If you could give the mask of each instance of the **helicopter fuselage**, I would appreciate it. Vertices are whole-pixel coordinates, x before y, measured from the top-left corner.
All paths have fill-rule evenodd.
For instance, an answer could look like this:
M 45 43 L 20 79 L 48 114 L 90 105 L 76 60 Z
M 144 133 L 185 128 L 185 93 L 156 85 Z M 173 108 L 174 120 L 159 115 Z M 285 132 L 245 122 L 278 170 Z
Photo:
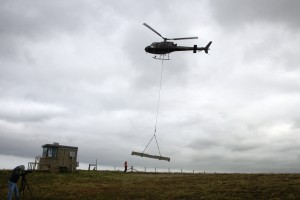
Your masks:
M 166 42 L 155 42 L 145 48 L 145 51 L 152 54 L 160 54 L 160 55 L 164 54 L 168 54 L 175 51 L 193 51 L 195 54 L 197 51 L 206 50 L 205 48 L 201 47 L 200 48 L 195 45 L 193 46 L 195 47 L 178 46 L 173 42 L 168 42 L 164 41 Z
M 152 43 L 149 47 L 148 45 L 145 49 L 146 52 L 153 54 L 167 54 L 173 52 L 177 46 L 178 45 L 173 42 L 156 42 Z

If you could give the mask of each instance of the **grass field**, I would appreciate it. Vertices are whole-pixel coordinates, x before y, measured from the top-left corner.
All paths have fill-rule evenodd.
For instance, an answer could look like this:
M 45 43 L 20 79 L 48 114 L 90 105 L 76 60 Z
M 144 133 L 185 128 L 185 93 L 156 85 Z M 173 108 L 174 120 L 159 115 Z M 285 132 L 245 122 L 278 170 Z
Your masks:
M 28 189 L 25 189 L 24 198 L 20 199 L 50 199 L 106 199 L 231 199 L 229 200 L 239 199 L 300 199 L 300 174 L 188 174 L 148 173 L 132 173 L 112 172 L 90 171 L 79 171 L 75 173 L 64 173 L 34 172 L 26 176 L 33 198 L 31 198 Z M 3 170 L 0 173 L 0 199 L 6 199 L 7 191 L 7 180 L 11 172 Z

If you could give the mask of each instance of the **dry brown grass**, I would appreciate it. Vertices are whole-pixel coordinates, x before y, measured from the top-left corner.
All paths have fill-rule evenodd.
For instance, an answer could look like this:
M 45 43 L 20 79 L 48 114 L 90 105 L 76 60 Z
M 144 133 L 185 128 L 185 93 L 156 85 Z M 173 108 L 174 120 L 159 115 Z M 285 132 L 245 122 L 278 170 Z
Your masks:
M 26 175 L 29 185 L 35 199 L 130 199 L 231 199 L 300 199 L 300 174 L 179 174 L 157 173 L 135 173 L 84 171 L 79 171 L 75 173 L 63 173 L 59 174 L 42 172 L 36 172 Z M 7 191 L 7 179 L 9 175 L 10 171 L 0 171 L 0 199 L 6 199 Z M 31 199 L 27 190 L 25 190 L 25 199 Z

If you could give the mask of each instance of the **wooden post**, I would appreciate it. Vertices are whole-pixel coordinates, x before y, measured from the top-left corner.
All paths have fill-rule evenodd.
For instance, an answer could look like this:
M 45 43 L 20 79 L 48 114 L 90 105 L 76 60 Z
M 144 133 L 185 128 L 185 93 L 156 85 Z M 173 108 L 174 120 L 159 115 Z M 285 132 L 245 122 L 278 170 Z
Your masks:
M 71 163 L 72 170 L 72 174 L 74 172 L 74 168 L 73 170 L 74 166 L 74 157 L 72 155 L 72 165 Z

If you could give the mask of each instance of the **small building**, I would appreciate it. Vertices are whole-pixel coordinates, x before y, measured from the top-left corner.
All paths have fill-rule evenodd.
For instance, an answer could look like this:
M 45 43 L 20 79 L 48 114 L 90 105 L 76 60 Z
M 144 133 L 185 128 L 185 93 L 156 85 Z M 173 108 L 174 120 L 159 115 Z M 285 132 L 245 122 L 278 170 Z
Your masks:
M 46 144 L 42 145 L 43 151 L 42 155 L 39 159 L 39 162 L 37 166 L 38 170 L 48 170 L 57 172 L 60 171 L 66 171 L 71 172 L 75 171 L 79 164 L 77 160 L 78 147 L 59 145 L 59 143 L 55 143 L 51 144 Z

